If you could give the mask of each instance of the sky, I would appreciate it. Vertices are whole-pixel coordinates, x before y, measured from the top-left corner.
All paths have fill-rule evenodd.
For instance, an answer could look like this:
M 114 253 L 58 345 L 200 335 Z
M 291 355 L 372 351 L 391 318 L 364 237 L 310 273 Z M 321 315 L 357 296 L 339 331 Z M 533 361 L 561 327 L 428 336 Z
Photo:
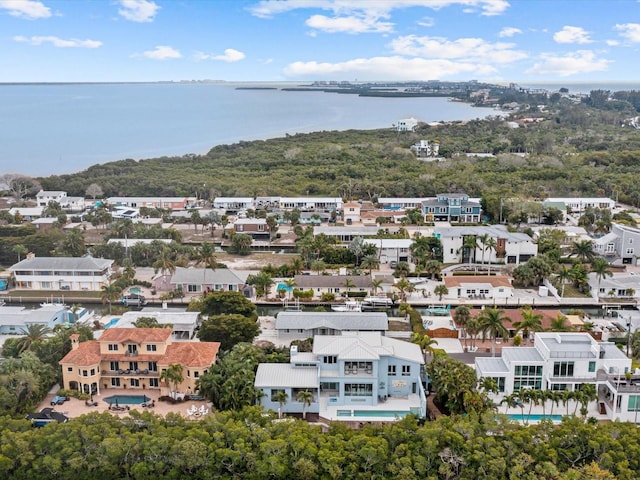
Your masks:
M 640 0 L 179 0 L 0 0 L 0 82 L 82 82 L 214 80 L 235 81 L 305 81 L 324 80 L 351 81 L 470 80 L 530 83 L 553 82 L 637 82 L 640 71 Z

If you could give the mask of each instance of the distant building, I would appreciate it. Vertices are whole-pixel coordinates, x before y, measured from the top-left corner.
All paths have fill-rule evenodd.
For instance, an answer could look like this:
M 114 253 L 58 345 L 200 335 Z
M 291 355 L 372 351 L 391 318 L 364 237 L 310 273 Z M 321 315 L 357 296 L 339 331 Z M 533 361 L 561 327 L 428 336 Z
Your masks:
M 430 142 L 426 140 L 421 140 L 409 148 L 413 151 L 417 157 L 434 157 L 438 156 L 440 144 L 436 142 Z
M 422 211 L 427 222 L 440 221 L 452 222 L 475 223 L 480 222 L 481 211 L 481 207 L 479 203 L 471 201 L 468 195 L 455 193 L 440 194 L 434 199 L 427 199 L 422 201 Z
M 411 118 L 407 118 L 398 120 L 396 127 L 397 131 L 399 132 L 414 131 L 418 124 L 418 120 L 412 117 Z
M 112 271 L 113 260 L 88 257 L 77 258 L 73 257 L 36 257 L 30 254 L 27 259 L 20 261 L 8 269 L 13 272 L 17 289 L 43 290 L 98 291 L 108 284 Z

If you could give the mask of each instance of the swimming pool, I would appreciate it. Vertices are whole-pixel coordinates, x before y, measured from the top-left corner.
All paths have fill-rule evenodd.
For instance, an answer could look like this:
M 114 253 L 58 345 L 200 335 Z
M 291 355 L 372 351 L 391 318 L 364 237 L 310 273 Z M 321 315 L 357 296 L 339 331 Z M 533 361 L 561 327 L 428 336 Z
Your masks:
M 110 328 L 114 326 L 119 322 L 120 318 L 114 318 L 109 321 L 109 322 L 105 324 L 104 329 L 106 329 Z
M 535 414 L 527 415 L 525 412 L 524 415 L 517 413 L 519 414 L 510 414 L 506 415 L 512 420 L 523 422 L 524 421 L 535 422 L 539 422 L 544 419 L 549 419 L 555 422 L 561 422 L 564 415 L 549 415 Z
M 291 292 L 293 289 L 293 287 L 290 287 L 283 283 L 280 283 L 277 285 L 276 292 L 279 291 Z
M 404 411 L 378 410 L 353 410 L 353 416 L 351 410 L 337 410 L 337 416 L 344 417 L 366 417 L 399 418 L 403 418 L 411 413 L 410 412 Z
M 120 404 L 124 405 L 129 404 L 140 404 L 145 403 L 152 400 L 144 395 L 111 395 L 113 396 L 105 397 L 103 400 L 109 404 Z

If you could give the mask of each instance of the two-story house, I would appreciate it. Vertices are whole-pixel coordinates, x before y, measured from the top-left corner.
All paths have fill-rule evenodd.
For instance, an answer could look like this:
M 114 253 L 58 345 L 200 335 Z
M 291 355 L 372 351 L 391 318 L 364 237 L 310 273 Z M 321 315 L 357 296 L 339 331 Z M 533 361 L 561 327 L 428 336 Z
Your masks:
M 307 411 L 318 413 L 320 418 L 326 421 L 369 422 L 393 421 L 410 414 L 423 418 L 426 414 L 426 398 L 420 376 L 421 366 L 424 362 L 420 349 L 417 345 L 383 336 L 380 332 L 344 332 L 338 336 L 314 336 L 313 353 L 299 353 L 294 350 L 289 364 L 260 364 L 256 374 L 255 387 L 263 391 L 261 402 L 265 408 L 276 410 L 281 408 L 286 413 L 300 413 L 304 404 L 297 399 L 298 392 L 306 390 L 312 393 L 314 398 Z M 276 395 L 282 390 L 289 400 L 281 406 Z
M 265 218 L 238 218 L 233 223 L 233 229 L 235 233 L 240 233 L 250 235 L 255 240 L 259 240 L 268 241 L 270 238 L 270 229 Z
M 456 193 L 439 194 L 435 199 L 427 199 L 422 202 L 422 211 L 426 222 L 442 221 L 451 222 L 473 223 L 480 222 L 481 216 L 481 207 L 479 202 L 475 202 L 470 200 L 468 195 Z
M 112 272 L 113 260 L 88 257 L 77 258 L 73 257 L 39 257 L 29 254 L 27 258 L 9 268 L 14 275 L 16 287 L 20 289 L 43 290 L 100 291 L 102 287 L 108 285 Z
M 180 210 L 194 206 L 197 204 L 197 197 L 109 197 L 106 204 L 117 207 L 125 207 L 137 209 L 142 207 L 163 209 Z
M 65 202 L 67 196 L 67 192 L 63 191 L 48 191 L 40 190 L 36 195 L 37 206 L 42 207 L 47 207 L 50 201 L 58 202 L 57 203 L 62 206 Z
M 177 387 L 178 392 L 195 392 L 197 379 L 215 363 L 220 344 L 216 342 L 173 342 L 171 328 L 112 328 L 106 329 L 98 340 L 79 342 L 79 334 L 71 335 L 72 350 L 60 362 L 63 378 L 62 387 L 71 390 L 100 394 L 102 389 L 117 388 L 142 391 L 147 389 L 160 390 L 160 394 L 168 394 L 176 386 L 164 384 L 161 380 L 162 372 L 175 364 L 181 365 L 183 379 Z
M 360 215 L 361 209 L 361 204 L 357 202 L 346 202 L 343 206 L 343 218 L 346 225 L 350 225 L 354 223 L 359 223 L 361 219 Z
M 377 249 L 378 257 L 381 264 L 386 264 L 393 261 L 397 263 L 402 262 L 411 263 L 412 261 L 411 251 L 412 239 L 366 239 L 363 241 L 365 245 L 374 245 Z
M 594 251 L 603 256 L 613 264 L 620 264 L 637 265 L 640 254 L 640 229 L 614 222 L 611 226 L 611 231 L 607 234 L 593 241 Z
M 534 347 L 503 347 L 501 358 L 476 357 L 475 362 L 476 375 L 480 378 L 494 378 L 499 390 L 499 398 L 524 389 L 570 391 L 577 391 L 585 384 L 592 384 L 596 387 L 598 396 L 598 413 L 604 415 L 611 419 L 637 421 L 637 412 L 640 408 L 640 376 L 631 375 L 631 360 L 612 342 L 599 342 L 587 333 L 547 332 L 535 332 Z

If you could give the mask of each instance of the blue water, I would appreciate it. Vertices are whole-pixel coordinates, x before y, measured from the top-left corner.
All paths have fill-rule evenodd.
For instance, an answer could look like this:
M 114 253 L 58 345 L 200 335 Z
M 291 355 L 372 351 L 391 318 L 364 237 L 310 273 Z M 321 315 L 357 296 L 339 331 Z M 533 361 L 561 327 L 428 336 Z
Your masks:
M 143 395 L 113 395 L 105 398 L 103 400 L 109 404 L 114 404 L 118 403 L 118 405 L 133 404 L 141 404 L 147 402 L 151 400 L 150 398 Z
M 507 416 L 512 420 L 521 421 L 519 422 L 526 421 L 528 417 L 529 423 L 539 422 L 544 419 L 550 419 L 554 422 L 559 422 L 563 419 L 563 415 L 555 415 L 557 414 L 552 415 L 532 414 L 528 416 L 525 411 L 524 417 L 522 414 L 508 414 Z
M 129 158 L 137 159 L 164 156 L 205 153 L 215 145 L 279 137 L 289 134 L 329 130 L 368 129 L 389 127 L 400 119 L 413 117 L 423 122 L 473 119 L 495 114 L 493 109 L 478 108 L 459 102 L 450 102 L 445 98 L 382 98 L 314 92 L 288 92 L 280 90 L 239 90 L 232 84 L 62 84 L 58 85 L 0 85 L 0 173 L 17 171 L 29 175 L 45 175 L 77 172 L 94 164 Z
M 291 292 L 293 289 L 293 287 L 289 287 L 285 284 L 284 283 L 280 283 L 277 285 L 276 292 L 279 291 Z
M 119 322 L 120 318 L 114 318 L 104 325 L 104 328 L 105 330 L 114 326 Z

